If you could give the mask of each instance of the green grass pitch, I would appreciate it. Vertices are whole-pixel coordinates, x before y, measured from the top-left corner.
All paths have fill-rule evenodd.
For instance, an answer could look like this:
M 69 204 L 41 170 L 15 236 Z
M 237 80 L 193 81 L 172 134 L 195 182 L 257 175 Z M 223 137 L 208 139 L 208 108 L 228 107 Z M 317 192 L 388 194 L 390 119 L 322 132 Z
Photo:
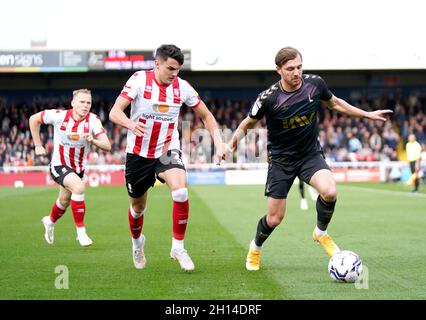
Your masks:
M 55 243 L 50 247 L 43 238 L 44 229 L 40 221 L 43 216 L 48 214 L 57 194 L 57 188 L 0 188 L 0 299 L 127 299 L 232 300 L 356 299 L 426 299 L 424 266 L 426 259 L 425 233 L 426 227 L 426 193 L 411 194 L 408 188 L 401 185 L 371 184 L 339 184 L 336 211 L 328 230 L 341 248 L 358 252 L 368 270 L 368 276 L 360 286 L 332 282 L 327 272 L 328 257 L 320 246 L 313 243 L 311 235 L 316 220 L 315 203 L 309 198 L 309 211 L 300 211 L 298 190 L 294 186 L 289 195 L 285 219 L 264 245 L 261 270 L 257 272 L 245 271 L 245 259 L 249 242 L 254 235 L 257 223 L 266 210 L 266 199 L 263 195 L 263 186 L 190 186 L 190 215 L 185 244 L 196 266 L 196 271 L 191 274 L 183 273 L 176 262 L 169 258 L 171 239 L 171 199 L 167 187 L 156 187 L 150 190 L 143 231 L 147 239 L 145 250 L 148 262 L 145 270 L 136 270 L 132 263 L 130 235 L 127 218 L 128 201 L 125 187 L 110 187 L 88 188 L 86 192 L 86 228 L 94 243 L 91 247 L 81 248 L 75 238 L 75 230 L 70 208 L 55 228 Z M 60 274 L 55 273 L 56 266 L 64 266 L 68 269 L 69 289 L 57 289 L 54 284 Z

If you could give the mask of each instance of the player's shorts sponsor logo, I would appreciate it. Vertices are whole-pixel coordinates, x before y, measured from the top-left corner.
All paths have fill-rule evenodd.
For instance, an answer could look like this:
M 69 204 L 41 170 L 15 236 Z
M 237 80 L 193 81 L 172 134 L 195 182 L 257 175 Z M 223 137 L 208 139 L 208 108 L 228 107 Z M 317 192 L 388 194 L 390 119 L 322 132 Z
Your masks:
M 164 104 L 154 104 L 153 106 L 153 110 L 156 112 L 162 113 L 166 113 L 168 112 L 170 107 L 168 106 L 170 105 Z

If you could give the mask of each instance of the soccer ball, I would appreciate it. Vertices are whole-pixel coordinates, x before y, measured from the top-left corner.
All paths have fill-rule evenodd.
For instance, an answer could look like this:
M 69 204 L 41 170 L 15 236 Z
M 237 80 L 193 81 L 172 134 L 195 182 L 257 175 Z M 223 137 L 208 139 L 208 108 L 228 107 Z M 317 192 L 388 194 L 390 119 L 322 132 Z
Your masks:
M 362 262 L 359 256 L 355 253 L 351 251 L 347 250 L 343 250 L 336 253 L 330 258 L 328 266 L 328 271 L 331 278 L 336 281 L 341 282 L 347 282 L 352 283 L 356 281 L 362 273 L 363 267 Z

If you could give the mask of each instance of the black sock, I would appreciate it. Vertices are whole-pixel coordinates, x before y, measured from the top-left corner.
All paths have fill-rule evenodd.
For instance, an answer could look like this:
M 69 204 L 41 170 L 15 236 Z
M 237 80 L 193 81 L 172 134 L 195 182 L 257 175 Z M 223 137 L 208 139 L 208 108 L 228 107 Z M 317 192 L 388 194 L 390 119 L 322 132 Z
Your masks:
M 322 199 L 319 195 L 316 202 L 317 218 L 317 225 L 320 230 L 325 231 L 333 215 L 333 214 L 335 207 L 336 201 L 332 202 L 328 202 Z
M 299 182 L 299 188 L 300 194 L 302 198 L 305 198 L 304 186 L 303 182 Z
M 269 227 L 266 220 L 266 215 L 259 220 L 257 227 L 257 230 L 254 242 L 255 242 L 256 245 L 260 247 L 266 240 L 272 232 L 275 229 L 270 227 Z

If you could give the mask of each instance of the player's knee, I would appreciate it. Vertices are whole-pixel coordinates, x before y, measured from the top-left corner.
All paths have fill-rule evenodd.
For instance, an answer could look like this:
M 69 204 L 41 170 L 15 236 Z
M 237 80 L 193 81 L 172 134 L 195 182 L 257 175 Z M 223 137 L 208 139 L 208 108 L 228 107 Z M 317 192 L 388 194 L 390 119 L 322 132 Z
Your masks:
M 332 202 L 336 201 L 337 197 L 337 191 L 335 187 L 336 186 L 329 186 L 323 193 L 321 196 L 322 196 L 324 200 L 328 202 Z
M 184 202 L 188 200 L 188 192 L 187 188 L 182 188 L 175 190 L 171 192 L 173 200 L 173 201 L 180 202 Z
M 145 212 L 146 208 L 146 204 L 139 203 L 135 203 L 131 205 L 131 207 L 135 213 L 141 214 Z
M 284 214 L 279 214 L 281 215 L 269 215 L 267 219 L 268 226 L 271 226 L 269 227 L 274 228 L 279 225 L 282 221 L 284 217 Z
M 72 192 L 73 194 L 77 194 L 81 195 L 85 193 L 85 187 L 84 183 L 80 182 L 82 183 L 79 183 L 73 186 Z
M 270 208 L 267 219 L 268 225 L 272 228 L 274 228 L 280 224 L 284 218 L 285 212 L 284 208 L 278 207 L 274 207 L 276 208 Z

